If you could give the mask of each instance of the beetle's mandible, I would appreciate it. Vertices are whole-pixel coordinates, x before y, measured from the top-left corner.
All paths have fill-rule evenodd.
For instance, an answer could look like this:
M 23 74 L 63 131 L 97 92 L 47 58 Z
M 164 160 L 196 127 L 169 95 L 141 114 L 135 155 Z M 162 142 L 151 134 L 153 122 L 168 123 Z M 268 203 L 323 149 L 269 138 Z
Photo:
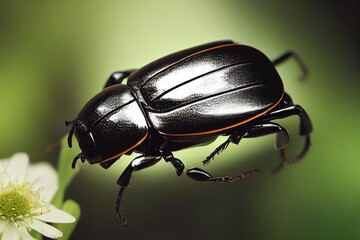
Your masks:
M 124 189 L 129 186 L 132 171 L 137 171 L 151 166 L 163 159 L 173 165 L 179 177 L 185 168 L 181 160 L 174 157 L 173 152 L 182 149 L 212 143 L 218 136 L 228 136 L 226 141 L 216 148 L 202 163 L 207 164 L 231 143 L 239 144 L 241 139 L 276 134 L 275 148 L 280 151 L 281 161 L 277 171 L 286 164 L 296 162 L 304 157 L 310 146 L 310 134 L 312 130 L 312 124 L 305 110 L 300 105 L 295 105 L 289 95 L 285 92 L 282 81 L 274 66 L 294 57 L 303 71 L 303 78 L 306 74 L 306 68 L 298 56 L 292 52 L 287 52 L 271 62 L 261 51 L 248 46 L 238 44 L 231 41 L 218 41 L 183 50 L 163 57 L 137 70 L 120 71 L 113 73 L 107 81 L 103 90 L 91 99 L 83 108 L 75 119 L 65 123 L 72 126 L 68 139 L 68 146 L 72 147 L 72 135 L 74 134 L 82 151 L 73 160 L 72 167 L 74 168 L 78 160 L 87 161 L 91 164 L 98 164 L 107 169 L 124 154 L 135 152 L 142 154 L 132 161 L 123 172 L 117 182 L 121 186 L 116 202 L 116 212 L 122 223 L 127 226 L 127 220 L 121 215 L 120 204 Z M 305 143 L 299 155 L 293 159 L 286 158 L 284 150 L 289 141 L 289 136 L 285 128 L 272 121 L 294 115 L 298 116 L 300 120 L 299 134 L 305 138 Z M 194 168 L 186 171 L 187 176 L 197 181 L 208 182 L 231 182 L 248 176 L 258 171 L 258 169 L 250 170 L 236 177 L 213 177 L 202 169 Z M 121 83 L 127 78 L 127 84 Z

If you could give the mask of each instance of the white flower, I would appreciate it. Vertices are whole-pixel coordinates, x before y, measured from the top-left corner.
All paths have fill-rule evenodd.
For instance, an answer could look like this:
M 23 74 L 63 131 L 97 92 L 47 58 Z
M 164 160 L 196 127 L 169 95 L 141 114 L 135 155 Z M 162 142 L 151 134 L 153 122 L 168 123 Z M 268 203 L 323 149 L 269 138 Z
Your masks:
M 29 159 L 27 154 L 21 153 L 17 153 L 8 159 L 0 160 L 0 236 L 2 233 L 2 240 L 31 240 L 35 239 L 29 233 L 32 229 L 49 238 L 55 239 L 62 236 L 62 232 L 45 222 L 54 223 L 67 223 L 74 222 L 75 218 L 71 215 L 57 208 L 49 203 L 54 196 L 58 187 L 58 180 L 57 173 L 51 165 L 44 163 L 38 163 L 33 165 L 29 165 Z

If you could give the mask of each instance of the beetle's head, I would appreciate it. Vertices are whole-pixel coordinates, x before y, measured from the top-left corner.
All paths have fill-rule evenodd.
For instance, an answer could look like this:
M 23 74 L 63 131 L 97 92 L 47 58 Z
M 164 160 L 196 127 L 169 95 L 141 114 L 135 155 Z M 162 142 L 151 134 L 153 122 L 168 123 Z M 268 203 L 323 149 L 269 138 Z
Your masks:
M 72 137 L 74 133 L 78 141 L 79 146 L 82 151 L 81 153 L 80 153 L 74 158 L 72 166 L 74 169 L 78 158 L 79 160 L 80 158 L 83 163 L 86 159 L 91 164 L 100 162 L 101 160 L 101 156 L 99 152 L 93 136 L 91 132 L 85 124 L 84 122 L 78 119 L 76 119 L 72 121 L 67 121 L 64 123 L 68 126 L 72 123 L 72 127 L 69 133 L 68 138 L 68 145 L 71 149 L 72 145 Z
M 66 122 L 66 125 L 73 125 L 68 136 L 68 146 L 72 147 L 72 136 L 75 135 L 82 152 L 76 156 L 73 162 L 73 169 L 79 158 L 83 163 L 86 159 L 90 164 L 100 163 L 105 168 L 124 154 L 129 152 L 144 141 L 148 133 L 148 128 L 146 120 L 142 111 L 135 97 L 128 86 L 119 84 L 105 89 L 92 98 L 83 108 L 75 120 Z

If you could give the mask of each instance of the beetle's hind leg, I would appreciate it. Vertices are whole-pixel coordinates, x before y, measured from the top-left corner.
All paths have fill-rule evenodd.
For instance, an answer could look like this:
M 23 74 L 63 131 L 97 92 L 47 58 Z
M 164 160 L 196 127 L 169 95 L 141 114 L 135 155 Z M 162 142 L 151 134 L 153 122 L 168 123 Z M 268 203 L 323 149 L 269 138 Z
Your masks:
M 290 140 L 290 138 L 288 133 L 285 128 L 284 128 L 278 124 L 270 122 L 269 123 L 265 123 L 256 125 L 244 136 L 247 137 L 256 137 L 266 135 L 273 133 L 277 133 L 276 134 L 275 148 L 280 151 L 280 153 L 281 161 L 278 167 L 274 169 L 274 172 L 276 172 L 283 168 L 286 164 L 292 164 L 298 162 L 306 154 L 308 146 L 304 149 L 300 155 L 294 159 L 288 159 L 286 156 L 285 152 L 285 148 L 288 144 Z M 308 136 L 307 138 L 306 145 L 309 140 Z
M 289 142 L 289 136 L 286 130 L 282 127 L 275 123 L 269 122 L 267 123 L 261 123 L 248 127 L 244 127 L 240 130 L 235 131 L 228 139 L 214 150 L 202 163 L 207 164 L 218 154 L 226 149 L 229 144 L 232 143 L 238 144 L 242 138 L 250 138 L 262 136 L 271 134 L 276 133 L 276 140 L 275 145 L 276 149 L 283 149 Z
M 289 117 L 290 116 L 297 115 L 300 119 L 300 127 L 299 131 L 300 135 L 305 137 L 305 142 L 303 147 L 300 153 L 296 157 L 292 159 L 288 159 L 283 149 L 280 150 L 281 162 L 279 166 L 273 171 L 277 172 L 284 166 L 287 164 L 292 164 L 297 162 L 301 160 L 307 153 L 309 149 L 311 144 L 310 139 L 310 134 L 313 129 L 311 121 L 309 117 L 305 111 L 301 106 L 297 105 L 290 104 L 285 100 L 284 104 L 281 105 L 274 110 L 268 113 L 264 116 L 266 120 L 271 120 Z
M 279 150 L 283 149 L 287 146 L 290 140 L 290 139 L 289 135 L 285 128 L 276 123 L 270 122 L 266 123 L 255 124 L 245 135 L 244 138 L 251 138 L 263 136 L 272 134 L 276 133 L 275 148 Z
M 284 149 L 280 149 L 280 153 L 281 161 L 278 167 L 273 170 L 274 172 L 278 172 L 279 171 L 287 164 L 293 164 L 298 162 L 301 161 L 308 151 L 310 147 L 311 143 L 310 142 L 310 137 L 308 134 L 305 138 L 305 143 L 303 148 L 301 152 L 296 157 L 292 159 L 288 159 L 286 156 L 285 150 Z
M 225 149 L 231 143 L 239 144 L 240 140 L 243 138 L 250 138 L 262 136 L 271 134 L 275 133 L 276 135 L 275 148 L 278 149 L 283 150 L 289 142 L 289 136 L 287 132 L 283 127 L 278 124 L 270 122 L 263 122 L 265 123 L 260 123 L 249 126 L 243 127 L 235 131 L 231 134 L 229 138 L 212 152 L 203 162 L 205 164 L 209 163 L 211 159 Z M 212 177 L 210 174 L 203 170 L 198 168 L 194 168 L 187 171 L 187 176 L 196 181 L 205 182 L 231 182 L 239 180 L 247 177 L 259 171 L 259 169 L 253 169 L 249 171 L 243 173 L 235 177 L 226 176 L 222 177 Z
M 288 51 L 279 56 L 271 62 L 275 65 L 273 66 L 275 66 L 284 62 L 291 58 L 295 58 L 294 59 L 297 63 L 299 66 L 301 71 L 300 80 L 303 80 L 307 78 L 308 74 L 308 70 L 306 66 L 298 54 L 292 51 Z

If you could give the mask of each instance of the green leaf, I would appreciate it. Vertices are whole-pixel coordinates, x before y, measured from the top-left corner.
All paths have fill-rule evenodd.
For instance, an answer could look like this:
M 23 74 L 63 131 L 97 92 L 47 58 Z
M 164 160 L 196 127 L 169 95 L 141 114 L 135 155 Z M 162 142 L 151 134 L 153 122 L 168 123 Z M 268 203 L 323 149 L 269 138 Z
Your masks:
M 60 230 L 63 234 L 63 236 L 59 239 L 65 240 L 69 239 L 78 222 L 81 212 L 80 207 L 76 202 L 70 199 L 63 204 L 62 209 L 64 211 L 70 214 L 75 217 L 76 221 L 72 223 L 68 223 L 64 224 L 65 223 L 60 224 L 56 224 L 55 227 Z
M 70 148 L 67 145 L 67 136 L 61 140 L 61 148 L 57 169 L 58 167 L 59 184 L 59 188 L 52 202 L 55 206 L 59 208 L 61 207 L 64 200 L 64 195 L 67 188 L 69 184 L 79 170 L 79 167 L 72 169 L 71 165 L 72 161 L 76 155 L 80 150 L 76 147 Z

